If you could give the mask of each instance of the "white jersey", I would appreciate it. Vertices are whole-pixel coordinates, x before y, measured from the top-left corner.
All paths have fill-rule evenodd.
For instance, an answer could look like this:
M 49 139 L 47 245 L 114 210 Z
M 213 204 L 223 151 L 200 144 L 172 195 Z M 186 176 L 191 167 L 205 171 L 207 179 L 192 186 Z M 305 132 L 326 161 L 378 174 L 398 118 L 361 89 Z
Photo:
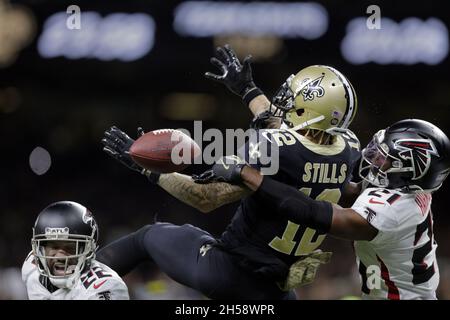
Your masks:
M 51 292 L 46 288 L 45 283 L 49 280 L 45 277 L 40 275 L 37 267 L 34 262 L 34 255 L 30 253 L 24 263 L 22 269 L 22 278 L 26 286 L 28 297 L 31 300 L 129 300 L 128 288 L 124 282 L 117 273 L 107 266 L 95 260 L 91 263 L 91 267 L 82 274 L 75 286 L 71 289 L 59 288 L 55 291 Z
M 431 211 L 431 194 L 427 193 L 413 194 L 406 194 L 399 191 L 376 188 L 367 188 L 358 198 L 352 208 L 379 231 L 376 237 L 370 241 L 358 241 L 354 243 L 359 269 L 362 279 L 363 298 L 370 299 L 436 299 L 435 292 L 439 283 L 439 272 L 435 252 L 437 247 L 433 233 L 433 219 Z

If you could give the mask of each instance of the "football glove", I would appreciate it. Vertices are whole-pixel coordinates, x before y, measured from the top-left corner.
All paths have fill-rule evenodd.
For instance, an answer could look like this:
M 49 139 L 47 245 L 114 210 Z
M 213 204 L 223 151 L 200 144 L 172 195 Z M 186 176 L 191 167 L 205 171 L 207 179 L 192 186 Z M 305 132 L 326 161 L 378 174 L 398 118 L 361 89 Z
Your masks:
M 215 74 L 211 72 L 206 72 L 205 77 L 223 84 L 232 92 L 242 98 L 247 104 L 255 97 L 264 93 L 255 85 L 252 77 L 251 60 L 251 55 L 246 56 L 243 61 L 242 65 L 232 48 L 227 44 L 223 47 L 216 47 L 216 57 L 211 57 L 210 62 L 221 70 L 222 74 Z
M 241 176 L 241 172 L 242 168 L 246 165 L 245 161 L 237 156 L 227 156 L 221 158 L 211 169 L 199 175 L 193 175 L 192 177 L 195 183 L 204 184 L 214 182 L 227 182 L 233 184 L 238 184 L 242 182 Z
M 135 140 L 131 138 L 124 132 L 119 129 L 115 126 L 114 126 L 104 132 L 104 137 L 101 141 L 104 146 L 103 149 L 107 154 L 115 159 L 130 169 L 140 173 L 145 174 L 146 170 L 134 162 L 129 153 L 129 150 Z M 144 134 L 143 129 L 139 127 L 137 130 L 138 132 L 138 137 Z

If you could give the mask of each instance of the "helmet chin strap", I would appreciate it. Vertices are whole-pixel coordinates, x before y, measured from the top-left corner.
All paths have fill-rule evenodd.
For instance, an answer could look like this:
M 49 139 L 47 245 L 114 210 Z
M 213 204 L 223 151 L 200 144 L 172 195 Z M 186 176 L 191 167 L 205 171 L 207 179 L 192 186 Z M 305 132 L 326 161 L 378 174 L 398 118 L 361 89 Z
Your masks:
M 325 116 L 321 115 L 320 116 L 304 122 L 290 129 L 297 131 L 313 124 L 321 121 L 325 119 Z

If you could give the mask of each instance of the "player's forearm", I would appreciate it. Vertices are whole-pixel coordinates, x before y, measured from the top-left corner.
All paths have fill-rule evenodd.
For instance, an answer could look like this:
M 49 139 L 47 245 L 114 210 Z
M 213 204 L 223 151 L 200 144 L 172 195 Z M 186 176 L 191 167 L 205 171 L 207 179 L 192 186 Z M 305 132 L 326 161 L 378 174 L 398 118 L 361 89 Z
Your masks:
M 333 205 L 332 224 L 329 233 L 334 236 L 343 239 L 352 240 L 356 241 L 361 240 L 371 241 L 377 234 L 378 230 L 371 226 L 367 221 L 351 208 L 343 208 L 338 205 L 334 204 Z
M 308 197 L 301 192 L 292 187 L 263 176 L 255 169 L 245 166 L 241 172 L 241 177 L 245 185 L 252 190 L 256 190 L 256 195 L 264 202 L 268 205 L 273 207 L 276 213 L 290 220 L 295 223 L 302 224 L 325 233 L 330 230 L 332 219 L 332 208 L 330 203 L 322 201 L 316 201 Z
M 259 95 L 250 101 L 249 106 L 249 108 L 255 117 L 256 117 L 266 111 L 269 111 L 271 107 L 271 103 L 265 95 Z M 281 119 L 276 117 L 270 117 L 269 119 L 265 120 L 265 124 L 264 128 L 275 129 L 276 129 L 280 128 L 281 124 Z
M 206 184 L 196 184 L 190 176 L 177 173 L 171 173 L 169 174 L 161 174 L 158 183 L 164 190 L 179 200 L 205 213 L 209 212 L 223 205 L 237 201 L 249 193 L 249 191 L 242 187 L 221 182 Z
M 262 201 L 265 201 L 268 205 L 273 206 L 276 213 L 295 223 L 307 226 L 322 233 L 328 233 L 330 229 L 332 221 L 333 209 L 331 203 L 324 201 L 318 201 L 312 199 L 293 187 L 279 182 L 267 177 L 264 177 L 258 189 L 255 193 Z
M 252 100 L 251 100 L 249 104 L 249 108 L 253 114 L 254 115 L 256 116 L 265 111 L 269 110 L 270 106 L 270 102 L 266 96 L 262 94 L 256 97 Z
M 372 240 L 376 235 L 378 231 L 373 227 L 369 223 L 353 210 L 349 208 L 343 208 L 338 205 L 312 199 L 301 192 L 292 187 L 261 175 L 260 172 L 245 165 L 241 172 L 241 178 L 245 185 L 252 190 L 256 191 L 256 196 L 269 205 L 274 206 L 274 211 L 295 223 L 303 225 L 340 238 L 352 240 Z M 355 183 L 352 187 L 356 192 L 359 188 Z

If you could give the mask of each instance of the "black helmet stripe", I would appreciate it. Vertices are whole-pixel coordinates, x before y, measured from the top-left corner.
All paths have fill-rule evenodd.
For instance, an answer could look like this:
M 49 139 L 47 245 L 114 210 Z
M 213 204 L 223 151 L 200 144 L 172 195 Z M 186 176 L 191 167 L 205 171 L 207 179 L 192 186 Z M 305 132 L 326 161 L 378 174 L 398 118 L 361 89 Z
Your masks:
M 343 117 L 341 121 L 336 127 L 346 128 L 348 127 L 353 116 L 356 110 L 356 101 L 355 97 L 356 97 L 355 93 L 353 90 L 352 86 L 345 76 L 337 70 L 328 66 L 324 66 L 336 75 L 340 80 L 343 84 L 343 87 L 345 91 L 346 101 L 346 110 Z

